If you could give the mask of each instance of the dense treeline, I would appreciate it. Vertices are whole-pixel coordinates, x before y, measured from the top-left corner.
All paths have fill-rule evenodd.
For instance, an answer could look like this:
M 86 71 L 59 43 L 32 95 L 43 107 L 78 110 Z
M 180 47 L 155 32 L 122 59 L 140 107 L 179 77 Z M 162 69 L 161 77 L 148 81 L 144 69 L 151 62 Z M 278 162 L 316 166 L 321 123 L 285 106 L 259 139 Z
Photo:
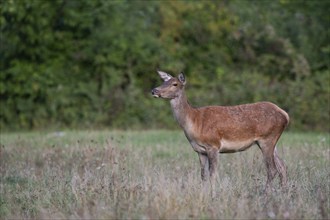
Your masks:
M 176 126 L 170 112 L 169 102 L 151 99 L 150 89 L 162 83 L 155 71 L 159 69 L 175 74 L 184 71 L 187 76 L 188 84 L 187 93 L 192 104 L 196 106 L 213 104 L 230 105 L 266 100 L 276 103 L 286 110 L 291 115 L 291 129 L 329 131 L 329 87 L 330 79 L 329 64 L 330 50 L 329 27 L 330 20 L 329 15 L 330 1 L 308 1 L 290 0 L 268 1 L 121 1 L 95 0 L 91 1 L 69 0 L 1 0 L 1 41 L 0 122 L 1 128 L 6 130 L 69 126 L 78 128 L 95 127 L 134 128 L 150 128 L 154 127 L 171 128 Z

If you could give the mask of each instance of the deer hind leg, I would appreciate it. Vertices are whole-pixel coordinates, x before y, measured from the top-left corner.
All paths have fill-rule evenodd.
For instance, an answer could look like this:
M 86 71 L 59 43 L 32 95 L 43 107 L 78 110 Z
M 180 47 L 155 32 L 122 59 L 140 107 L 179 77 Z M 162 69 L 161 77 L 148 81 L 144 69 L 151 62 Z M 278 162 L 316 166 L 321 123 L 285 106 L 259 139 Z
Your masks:
M 286 167 L 282 159 L 280 159 L 277 153 L 276 146 L 274 152 L 275 165 L 280 177 L 281 185 L 282 187 L 286 187 L 287 185 L 287 172 Z
M 259 141 L 258 144 L 263 154 L 264 159 L 267 171 L 267 178 L 266 187 L 266 191 L 268 191 L 271 189 L 272 185 L 272 181 L 278 172 L 277 168 L 276 168 L 274 152 L 276 141 L 270 140 L 262 140 L 264 141 Z

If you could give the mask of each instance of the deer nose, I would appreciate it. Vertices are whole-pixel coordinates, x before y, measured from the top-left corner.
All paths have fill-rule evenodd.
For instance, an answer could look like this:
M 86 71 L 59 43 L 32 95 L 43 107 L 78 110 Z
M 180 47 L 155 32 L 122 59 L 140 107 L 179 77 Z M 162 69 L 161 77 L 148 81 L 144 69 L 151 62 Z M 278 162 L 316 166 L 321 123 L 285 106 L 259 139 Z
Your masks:
M 159 90 L 157 90 L 156 88 L 151 91 L 152 95 L 156 98 L 159 98 L 160 96 Z
M 155 87 L 154 90 L 153 88 L 151 92 L 152 94 L 153 95 L 154 95 L 158 93 L 158 91 Z

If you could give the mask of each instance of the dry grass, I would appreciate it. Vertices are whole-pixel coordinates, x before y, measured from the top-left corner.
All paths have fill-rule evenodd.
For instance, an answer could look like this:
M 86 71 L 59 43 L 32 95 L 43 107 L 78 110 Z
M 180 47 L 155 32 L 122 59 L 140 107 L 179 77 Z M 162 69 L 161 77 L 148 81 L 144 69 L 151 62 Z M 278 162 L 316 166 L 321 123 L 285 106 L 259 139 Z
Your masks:
M 289 178 L 289 188 L 284 192 L 277 187 L 278 179 L 274 181 L 275 190 L 269 195 L 263 195 L 266 175 L 261 153 L 256 146 L 243 153 L 220 155 L 219 168 L 219 180 L 216 198 L 212 200 L 207 190 L 201 185 L 198 158 L 189 145 L 181 131 L 153 131 L 135 132 L 104 131 L 100 132 L 27 133 L 1 134 L 0 169 L 1 179 L 0 218 L 4 219 L 8 218 L 75 219 L 79 218 L 92 219 L 157 219 L 161 218 L 172 219 L 301 219 L 327 219 L 329 215 L 329 134 L 302 134 L 286 133 L 279 144 L 279 153 L 288 166 Z

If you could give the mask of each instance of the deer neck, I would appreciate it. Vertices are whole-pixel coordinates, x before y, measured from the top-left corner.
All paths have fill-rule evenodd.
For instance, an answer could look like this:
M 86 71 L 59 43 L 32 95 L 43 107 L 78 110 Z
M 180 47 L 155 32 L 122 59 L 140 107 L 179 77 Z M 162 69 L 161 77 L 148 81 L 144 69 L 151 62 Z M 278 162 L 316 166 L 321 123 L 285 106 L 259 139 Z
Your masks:
M 190 116 L 193 110 L 188 101 L 184 91 L 181 92 L 178 97 L 175 98 L 170 100 L 171 105 L 174 116 L 179 124 L 182 128 L 187 128 L 185 127 L 189 126 L 190 120 Z

